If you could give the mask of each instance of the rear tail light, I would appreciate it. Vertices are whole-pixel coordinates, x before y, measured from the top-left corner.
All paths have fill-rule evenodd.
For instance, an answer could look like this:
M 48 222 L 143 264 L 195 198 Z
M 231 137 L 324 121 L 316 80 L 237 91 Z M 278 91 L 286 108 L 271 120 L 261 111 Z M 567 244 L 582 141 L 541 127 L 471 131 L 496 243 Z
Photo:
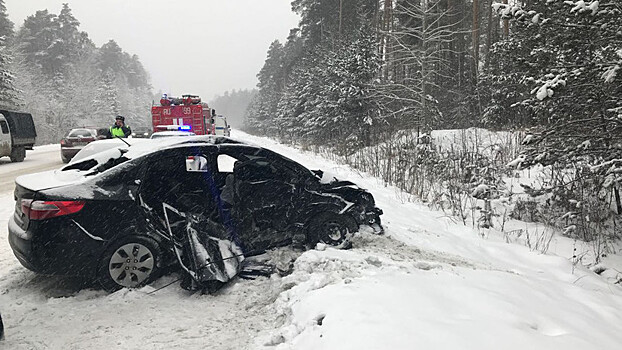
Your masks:
M 62 148 L 62 146 L 71 147 L 72 145 L 71 141 L 70 141 L 66 139 L 62 139 L 60 142 L 61 146 Z
M 85 202 L 83 201 L 34 201 L 30 199 L 22 199 L 21 204 L 22 211 L 27 215 L 30 220 L 42 220 L 67 215 L 76 213 L 83 209 Z

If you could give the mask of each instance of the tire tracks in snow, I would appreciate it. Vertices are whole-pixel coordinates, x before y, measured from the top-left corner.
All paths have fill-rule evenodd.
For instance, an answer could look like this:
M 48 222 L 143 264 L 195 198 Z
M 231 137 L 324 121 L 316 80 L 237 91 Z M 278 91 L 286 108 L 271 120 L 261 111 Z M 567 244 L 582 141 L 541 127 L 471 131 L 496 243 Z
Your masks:
M 371 254 L 370 256 L 382 256 L 390 260 L 397 262 L 411 262 L 415 268 L 426 270 L 442 267 L 442 265 L 448 265 L 454 267 L 458 266 L 462 267 L 473 268 L 482 267 L 475 263 L 461 257 L 446 253 L 424 250 L 405 243 L 386 235 L 376 235 L 363 232 L 353 237 L 352 241 L 354 249 Z

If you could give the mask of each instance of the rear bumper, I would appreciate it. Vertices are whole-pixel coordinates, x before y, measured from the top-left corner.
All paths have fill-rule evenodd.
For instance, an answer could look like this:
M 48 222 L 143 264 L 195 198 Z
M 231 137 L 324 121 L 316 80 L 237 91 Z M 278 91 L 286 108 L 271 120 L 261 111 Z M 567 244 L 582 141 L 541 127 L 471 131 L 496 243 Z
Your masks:
M 13 216 L 9 220 L 8 229 L 9 233 L 8 237 L 10 246 L 14 254 L 20 263 L 29 270 L 40 273 L 44 273 L 41 265 L 35 258 L 33 252 L 32 235 L 22 229 L 17 225 Z
M 73 158 L 82 148 L 61 148 L 61 153 L 62 157 L 69 159 Z
M 65 227 L 63 234 L 67 233 L 67 238 L 62 241 L 49 239 L 56 233 L 41 228 L 35 223 L 31 223 L 28 230 L 22 229 L 15 221 L 14 217 L 10 216 L 8 228 L 8 237 L 10 246 L 19 262 L 26 268 L 37 273 L 49 275 L 77 276 L 90 278 L 95 276 L 98 261 L 96 257 L 103 253 L 91 244 L 90 238 L 84 239 L 72 232 L 71 228 Z

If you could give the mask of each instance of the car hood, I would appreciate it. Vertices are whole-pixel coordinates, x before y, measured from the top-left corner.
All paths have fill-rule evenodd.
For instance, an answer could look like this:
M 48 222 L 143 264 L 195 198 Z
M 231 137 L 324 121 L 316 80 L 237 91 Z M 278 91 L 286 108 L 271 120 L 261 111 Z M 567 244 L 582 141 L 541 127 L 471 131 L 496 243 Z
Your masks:
M 368 207 L 375 207 L 375 202 L 371 193 L 352 182 L 351 181 L 341 180 L 332 174 L 321 170 L 313 170 L 319 184 L 319 192 L 336 196 L 348 203 L 351 203 L 347 206 L 354 204 L 359 204 Z
M 337 195 L 342 198 L 348 202 L 361 204 L 365 203 L 369 204 L 374 205 L 374 200 L 372 195 L 367 190 L 360 187 L 351 181 L 347 181 L 335 179 L 335 181 L 328 183 L 321 183 L 321 192 L 325 193 L 329 193 Z

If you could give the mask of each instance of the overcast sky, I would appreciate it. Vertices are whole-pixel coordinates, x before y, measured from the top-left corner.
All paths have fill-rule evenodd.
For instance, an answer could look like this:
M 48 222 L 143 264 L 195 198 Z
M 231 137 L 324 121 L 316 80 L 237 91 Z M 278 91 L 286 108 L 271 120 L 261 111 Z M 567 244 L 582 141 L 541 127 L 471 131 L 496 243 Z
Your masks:
M 227 90 L 256 87 L 256 75 L 263 65 L 269 45 L 275 38 L 283 42 L 293 27 L 297 26 L 298 16 L 291 12 L 290 0 L 5 0 L 9 17 L 19 28 L 26 17 L 43 8 L 58 15 L 64 3 L 68 3 L 74 15 L 81 23 L 80 29 L 87 32 L 98 47 L 113 38 L 127 53 L 137 54 L 151 76 L 154 92 L 160 90 L 176 97 L 187 93 L 200 94 L 206 101 Z

